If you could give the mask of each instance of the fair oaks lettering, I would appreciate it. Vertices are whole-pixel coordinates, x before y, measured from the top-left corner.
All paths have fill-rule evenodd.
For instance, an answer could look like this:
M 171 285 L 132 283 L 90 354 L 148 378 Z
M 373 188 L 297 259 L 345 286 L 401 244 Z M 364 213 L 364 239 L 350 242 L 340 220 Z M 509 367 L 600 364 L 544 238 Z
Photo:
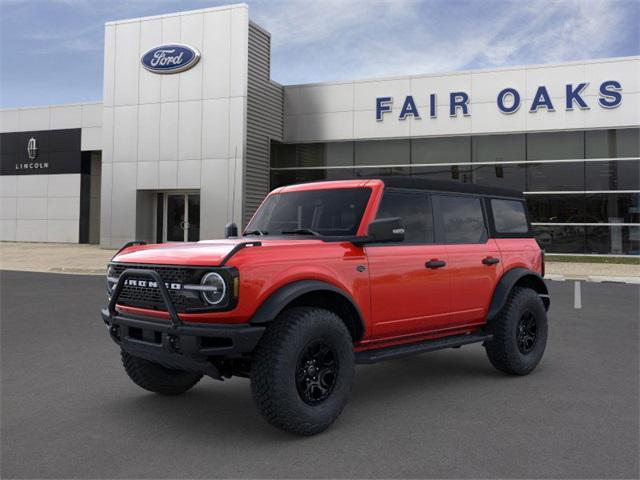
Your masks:
M 575 109 L 586 110 L 591 109 L 586 99 L 586 91 L 589 86 L 588 82 L 574 84 L 570 83 L 565 85 L 561 95 L 554 91 L 553 99 L 549 89 L 545 86 L 539 86 L 532 91 L 532 99 L 527 101 L 525 106 L 529 113 L 535 113 L 542 109 L 553 113 L 558 107 L 570 111 Z M 438 112 L 438 94 L 430 93 L 424 97 L 425 103 L 418 107 L 421 98 L 416 99 L 413 95 L 407 95 L 399 105 L 395 105 L 393 97 L 383 96 L 376 98 L 376 121 L 383 121 L 386 114 L 392 114 L 397 110 L 398 120 L 404 120 L 411 117 L 418 120 L 423 118 L 423 114 L 429 118 L 437 118 Z M 597 103 L 599 107 L 609 109 L 619 107 L 622 101 L 622 86 L 620 82 L 615 80 L 608 80 L 601 83 L 597 89 Z M 506 87 L 498 92 L 496 98 L 496 106 L 500 112 L 507 115 L 517 112 L 525 102 L 522 95 L 516 88 Z M 448 93 L 448 111 L 449 117 L 470 116 L 470 94 L 464 91 L 454 91 Z M 558 96 L 560 96 L 562 105 L 556 105 Z

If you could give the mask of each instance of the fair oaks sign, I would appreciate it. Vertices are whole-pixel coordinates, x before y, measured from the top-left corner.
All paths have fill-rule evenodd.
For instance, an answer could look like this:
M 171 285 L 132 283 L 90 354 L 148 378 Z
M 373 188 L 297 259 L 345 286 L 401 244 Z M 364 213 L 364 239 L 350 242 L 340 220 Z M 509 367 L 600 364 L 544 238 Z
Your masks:
M 546 86 L 538 86 L 532 95 L 532 100 L 525 105 L 529 113 L 535 113 L 542 109 L 553 113 L 557 107 L 570 111 L 576 108 L 587 110 L 591 108 L 585 99 L 585 91 L 590 83 L 584 82 L 576 84 L 566 84 L 562 93 L 564 100 L 562 106 L 555 105 L 549 90 Z M 438 106 L 438 95 L 434 93 L 429 93 L 427 106 L 418 108 L 414 95 L 407 95 L 399 106 L 394 105 L 394 101 L 391 96 L 376 97 L 376 121 L 383 121 L 386 115 L 398 110 L 398 120 L 404 120 L 410 117 L 421 120 L 425 115 L 429 118 L 437 118 Z M 598 87 L 598 96 L 597 103 L 599 107 L 609 109 L 619 107 L 622 101 L 622 84 L 615 80 L 609 80 L 601 83 Z M 525 102 L 520 92 L 516 88 L 508 87 L 498 91 L 496 98 L 496 107 L 502 113 L 507 115 L 517 112 Z M 457 117 L 459 113 L 463 116 L 470 116 L 470 95 L 462 90 L 448 93 L 449 117 Z M 426 112 L 420 111 L 424 108 Z

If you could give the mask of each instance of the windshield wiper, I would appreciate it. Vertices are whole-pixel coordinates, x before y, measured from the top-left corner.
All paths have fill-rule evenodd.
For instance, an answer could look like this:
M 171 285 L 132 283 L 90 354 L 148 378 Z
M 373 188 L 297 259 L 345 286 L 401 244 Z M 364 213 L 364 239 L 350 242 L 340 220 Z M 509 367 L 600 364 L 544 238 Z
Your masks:
M 291 234 L 308 235 L 319 236 L 317 237 L 322 236 L 320 233 L 314 230 L 307 228 L 303 228 L 294 230 L 287 231 L 283 231 L 280 233 L 284 235 Z
M 267 231 L 263 231 L 258 229 L 254 230 L 245 231 L 243 235 L 245 236 L 254 235 L 266 236 L 268 233 Z

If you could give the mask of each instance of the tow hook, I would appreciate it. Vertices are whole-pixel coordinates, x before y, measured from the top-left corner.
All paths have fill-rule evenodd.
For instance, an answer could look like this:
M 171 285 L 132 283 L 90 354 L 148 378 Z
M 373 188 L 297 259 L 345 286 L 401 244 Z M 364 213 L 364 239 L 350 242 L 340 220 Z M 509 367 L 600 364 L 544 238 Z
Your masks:
M 167 338 L 169 349 L 174 352 L 179 353 L 179 346 L 178 339 L 176 336 L 172 335 L 167 335 Z
M 120 340 L 119 326 L 109 326 L 108 329 L 110 334 L 113 339 L 119 342 Z

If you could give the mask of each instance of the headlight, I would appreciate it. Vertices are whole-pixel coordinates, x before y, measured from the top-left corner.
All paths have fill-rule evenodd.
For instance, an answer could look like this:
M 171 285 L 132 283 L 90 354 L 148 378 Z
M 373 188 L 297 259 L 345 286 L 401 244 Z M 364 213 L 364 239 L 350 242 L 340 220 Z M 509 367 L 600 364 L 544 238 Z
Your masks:
M 116 284 L 117 284 L 118 279 L 116 276 L 115 269 L 112 265 L 108 265 L 106 274 L 107 276 L 107 291 L 110 296 L 112 294 Z
M 203 276 L 201 283 L 202 287 L 201 292 L 202 297 L 209 305 L 217 305 L 225 298 L 226 290 L 226 284 L 221 275 L 215 272 L 210 272 Z

